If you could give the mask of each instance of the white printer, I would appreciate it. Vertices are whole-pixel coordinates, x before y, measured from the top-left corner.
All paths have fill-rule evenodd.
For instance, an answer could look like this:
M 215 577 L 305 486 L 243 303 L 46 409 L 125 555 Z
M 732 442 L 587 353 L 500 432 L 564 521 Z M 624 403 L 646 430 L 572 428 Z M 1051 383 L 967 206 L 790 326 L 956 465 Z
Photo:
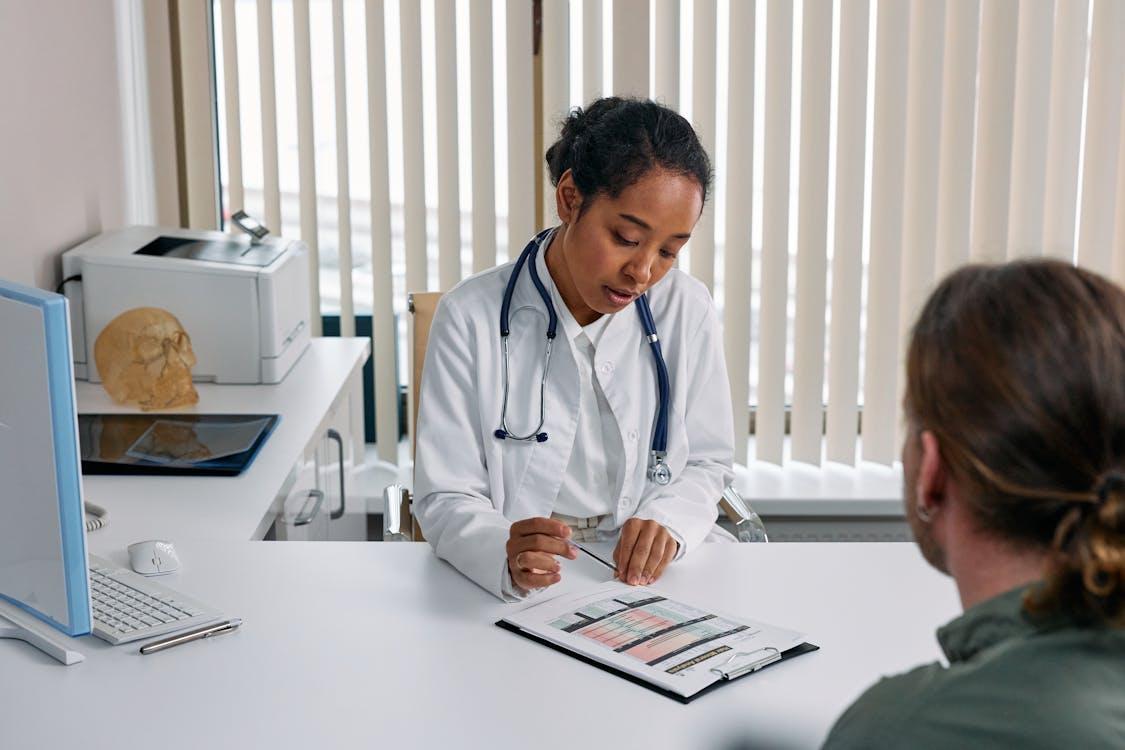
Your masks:
M 100 234 L 62 255 L 65 294 L 70 300 L 75 377 L 101 382 L 94 359 L 94 343 L 104 327 L 122 312 L 136 307 L 158 307 L 170 311 L 187 331 L 198 362 L 192 371 L 195 382 L 244 383 L 279 383 L 308 346 L 310 338 L 310 307 L 308 253 L 305 243 L 277 238 L 237 237 L 221 232 L 135 226 Z

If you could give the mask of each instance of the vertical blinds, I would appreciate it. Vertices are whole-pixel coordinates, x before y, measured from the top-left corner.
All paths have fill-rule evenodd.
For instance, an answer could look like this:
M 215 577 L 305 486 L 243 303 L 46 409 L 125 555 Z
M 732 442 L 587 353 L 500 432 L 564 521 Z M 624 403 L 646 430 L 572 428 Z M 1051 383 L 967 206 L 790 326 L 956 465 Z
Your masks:
M 1045 254 L 1068 259 L 1125 282 L 1125 4 L 1115 0 L 238 0 L 214 0 L 222 182 L 232 211 L 255 195 L 268 226 L 298 225 L 314 266 L 309 305 L 340 304 L 342 332 L 353 333 L 356 310 L 371 305 L 375 343 L 375 394 L 378 435 L 397 434 L 396 318 L 407 292 L 449 288 L 466 275 L 501 262 L 555 216 L 553 192 L 540 164 L 568 109 L 601 94 L 653 96 L 688 115 L 713 159 L 716 185 L 681 265 L 710 288 L 721 308 L 739 460 L 893 463 L 899 443 L 902 351 L 914 315 L 937 279 L 959 264 Z M 397 461 L 396 445 L 383 439 L 379 456 Z M 296 126 L 296 148 L 282 147 L 292 119 Z

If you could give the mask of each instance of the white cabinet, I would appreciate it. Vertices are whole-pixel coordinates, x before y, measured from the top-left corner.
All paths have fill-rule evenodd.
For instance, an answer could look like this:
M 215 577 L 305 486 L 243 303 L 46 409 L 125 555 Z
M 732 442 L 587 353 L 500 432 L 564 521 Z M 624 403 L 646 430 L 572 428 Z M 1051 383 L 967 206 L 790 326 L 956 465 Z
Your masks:
M 343 385 L 293 469 L 283 491 L 273 537 L 279 541 L 361 541 L 367 539 L 367 510 L 365 500 L 354 493 L 356 466 L 363 461 L 363 394 L 360 368 Z

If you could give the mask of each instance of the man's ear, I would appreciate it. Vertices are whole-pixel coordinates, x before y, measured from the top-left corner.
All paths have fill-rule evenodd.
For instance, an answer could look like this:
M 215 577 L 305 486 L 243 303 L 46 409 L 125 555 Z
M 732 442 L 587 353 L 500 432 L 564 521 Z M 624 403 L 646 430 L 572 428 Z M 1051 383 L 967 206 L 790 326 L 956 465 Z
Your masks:
M 560 178 L 556 190 L 556 208 L 559 218 L 563 223 L 570 224 L 576 220 L 582 203 L 582 196 L 574 182 L 572 171 L 568 168 Z
M 920 461 L 915 490 L 918 504 L 932 512 L 940 510 L 944 505 L 947 498 L 949 476 L 947 467 L 941 454 L 940 446 L 933 432 L 926 430 L 920 434 L 921 450 Z

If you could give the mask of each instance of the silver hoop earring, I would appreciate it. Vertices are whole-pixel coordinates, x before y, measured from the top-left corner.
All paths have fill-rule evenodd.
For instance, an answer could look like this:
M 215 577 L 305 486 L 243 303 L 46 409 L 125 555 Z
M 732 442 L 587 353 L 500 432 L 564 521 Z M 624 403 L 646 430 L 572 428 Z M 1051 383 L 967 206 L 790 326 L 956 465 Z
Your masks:
M 924 523 L 931 523 L 933 516 L 933 510 L 924 505 L 922 501 L 918 501 L 916 504 L 916 513 L 919 519 Z

